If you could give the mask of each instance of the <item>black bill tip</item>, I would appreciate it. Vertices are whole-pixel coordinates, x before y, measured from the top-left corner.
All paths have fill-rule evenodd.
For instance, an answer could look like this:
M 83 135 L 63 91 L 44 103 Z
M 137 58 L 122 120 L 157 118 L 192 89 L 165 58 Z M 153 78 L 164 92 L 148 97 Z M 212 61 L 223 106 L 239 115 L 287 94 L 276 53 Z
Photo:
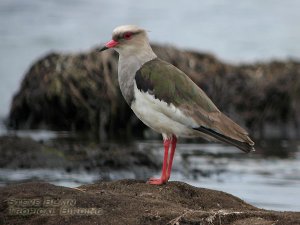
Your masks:
M 105 50 L 109 49 L 109 48 L 105 46 L 103 47 L 98 49 L 99 52 L 105 51 Z

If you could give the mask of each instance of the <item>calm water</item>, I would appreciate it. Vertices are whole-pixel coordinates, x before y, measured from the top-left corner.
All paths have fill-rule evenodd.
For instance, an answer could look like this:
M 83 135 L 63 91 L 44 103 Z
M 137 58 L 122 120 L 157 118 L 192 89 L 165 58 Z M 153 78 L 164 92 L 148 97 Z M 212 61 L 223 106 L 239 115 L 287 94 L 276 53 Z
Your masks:
M 183 181 L 195 186 L 209 188 L 227 192 L 239 197 L 249 203 L 261 208 L 285 211 L 300 211 L 300 143 L 294 142 L 290 143 L 279 141 L 278 144 L 281 150 L 285 152 L 290 152 L 289 157 L 283 158 L 267 156 L 263 156 L 260 154 L 245 154 L 234 148 L 217 144 L 210 144 L 180 143 L 177 148 L 176 152 L 171 180 Z M 63 186 L 73 187 L 94 182 L 103 179 L 103 175 L 96 172 L 68 172 L 60 170 L 46 169 L 21 169 L 17 170 L 5 169 L 0 169 L 0 186 L 8 183 L 23 182 L 27 180 L 40 180 Z M 109 179 L 113 180 L 126 178 L 135 179 L 145 179 L 153 175 L 159 176 L 161 171 L 141 173 L 129 170 L 117 170 L 113 171 L 105 172 L 105 179 Z M 155 155 L 162 161 L 163 154 L 163 150 L 161 141 L 134 141 L 133 146 L 146 152 L 150 152 Z M 58 135 L 50 131 L 33 132 L 23 132 L 16 133 L 20 136 L 29 136 L 36 140 L 53 141 L 60 141 L 54 137 Z M 58 133 L 59 138 L 67 138 L 67 133 Z
M 137 24 L 148 29 L 151 40 L 161 43 L 173 44 L 179 47 L 209 51 L 223 59 L 232 62 L 266 60 L 274 58 L 300 57 L 300 15 L 299 11 L 300 1 L 292 0 L 281 1 L 277 0 L 226 1 L 222 0 L 196 1 L 178 1 L 166 0 L 162 1 L 156 0 L 149 1 L 127 0 L 76 0 L 72 1 L 62 0 L 51 0 L 47 1 L 33 0 L 0 0 L 0 7 L 0 116 L 5 116 L 8 111 L 12 95 L 17 91 L 22 77 L 33 61 L 50 51 L 69 52 L 85 51 L 96 45 L 109 39 L 112 29 L 116 26 L 122 24 Z

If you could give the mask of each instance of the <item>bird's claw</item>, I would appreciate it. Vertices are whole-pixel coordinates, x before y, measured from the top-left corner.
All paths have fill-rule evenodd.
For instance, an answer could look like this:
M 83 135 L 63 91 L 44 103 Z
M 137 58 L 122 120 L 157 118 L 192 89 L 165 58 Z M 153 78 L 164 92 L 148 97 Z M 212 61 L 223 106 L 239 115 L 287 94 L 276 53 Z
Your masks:
M 147 182 L 148 184 L 157 185 L 161 185 L 166 183 L 167 181 L 165 179 L 161 178 L 150 178 Z

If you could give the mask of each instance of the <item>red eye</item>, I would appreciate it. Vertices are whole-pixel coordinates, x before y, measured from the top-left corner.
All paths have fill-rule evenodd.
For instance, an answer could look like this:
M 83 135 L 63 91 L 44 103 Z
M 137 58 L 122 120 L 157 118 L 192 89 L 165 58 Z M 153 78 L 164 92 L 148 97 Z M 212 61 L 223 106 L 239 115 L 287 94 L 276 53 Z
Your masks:
M 131 39 L 132 35 L 132 33 L 131 32 L 127 32 L 123 35 L 124 39 L 128 40 Z

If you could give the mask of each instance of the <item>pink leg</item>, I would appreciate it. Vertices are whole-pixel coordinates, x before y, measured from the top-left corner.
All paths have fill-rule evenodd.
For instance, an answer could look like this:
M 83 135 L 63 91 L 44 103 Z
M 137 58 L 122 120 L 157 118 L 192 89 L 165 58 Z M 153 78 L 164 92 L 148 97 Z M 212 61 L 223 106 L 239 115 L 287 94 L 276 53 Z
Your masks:
M 167 181 L 169 180 L 171 173 L 173 161 L 174 156 L 177 142 L 177 139 L 175 135 L 172 136 L 171 146 L 170 159 L 169 157 L 167 172 Z
M 165 140 L 164 141 L 164 156 L 162 169 L 162 173 L 161 178 L 150 178 L 147 183 L 151 184 L 160 185 L 166 183 L 167 179 L 168 158 L 169 148 L 171 141 L 172 140 L 167 139 Z

